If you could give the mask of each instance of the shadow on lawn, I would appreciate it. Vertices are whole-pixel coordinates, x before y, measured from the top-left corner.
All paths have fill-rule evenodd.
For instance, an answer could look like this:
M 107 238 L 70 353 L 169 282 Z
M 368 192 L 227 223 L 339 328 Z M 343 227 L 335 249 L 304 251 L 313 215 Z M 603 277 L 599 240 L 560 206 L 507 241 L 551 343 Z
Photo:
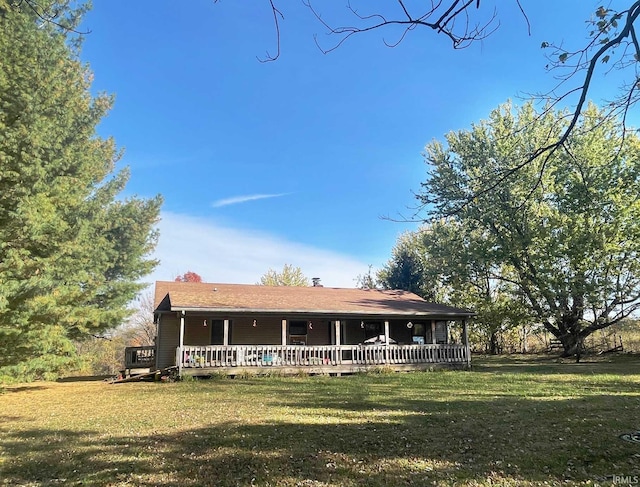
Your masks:
M 59 383 L 74 382 L 85 382 L 104 381 L 113 378 L 114 374 L 108 375 L 102 375 L 80 376 L 71 376 L 59 378 L 55 381 Z
M 10 386 L 4 387 L 0 386 L 0 393 L 20 393 L 30 391 L 34 391 L 45 390 L 49 388 L 41 385 L 28 385 L 26 386 Z
M 2 440 L 6 460 L 1 473 L 9 485 L 37 484 L 130 485 L 188 486 L 193 485 L 235 486 L 240 485 L 364 485 L 381 486 L 438 484 L 449 485 L 488 479 L 499 485 L 505 481 L 555 482 L 567 479 L 577 481 L 594 480 L 618 473 L 638 474 L 638 447 L 618 440 L 618 435 L 637 425 L 630 423 L 640 416 L 640 404 L 636 397 L 632 404 L 628 397 L 612 395 L 550 401 L 508 398 L 444 402 L 433 399 L 405 399 L 394 397 L 383 403 L 368 404 L 365 397 L 347 405 L 337 397 L 302 396 L 294 406 L 298 408 L 322 408 L 326 410 L 325 424 L 278 422 L 255 424 L 222 423 L 214 426 L 151 436 L 103 436 L 99 431 L 35 430 L 4 433 Z M 354 411 L 353 420 L 345 421 L 345 408 Z M 286 402 L 286 397 L 274 399 Z
M 600 374 L 633 375 L 640 374 L 640 355 L 634 354 L 600 355 L 587 355 L 578 364 L 571 358 L 561 358 L 557 355 L 517 355 L 483 356 L 473 357 L 472 362 L 473 370 L 477 372 L 508 373 L 562 374 L 572 374 L 585 375 Z

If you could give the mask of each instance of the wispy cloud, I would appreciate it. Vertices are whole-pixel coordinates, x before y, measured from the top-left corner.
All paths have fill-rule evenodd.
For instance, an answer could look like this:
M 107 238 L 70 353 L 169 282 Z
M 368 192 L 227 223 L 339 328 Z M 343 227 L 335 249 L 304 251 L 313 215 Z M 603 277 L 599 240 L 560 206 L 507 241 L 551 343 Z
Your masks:
M 218 200 L 212 203 L 212 207 L 216 208 L 226 206 L 264 199 L 281 197 L 286 195 L 290 193 L 280 193 L 278 194 L 261 194 L 245 195 L 227 198 Z
M 270 269 L 280 270 L 285 263 L 300 267 L 307 277 L 320 277 L 324 285 L 331 287 L 355 287 L 357 275 L 367 273 L 368 265 L 350 256 L 286 240 L 272 234 L 224 226 L 209 220 L 181 214 L 163 212 L 159 226 L 160 239 L 154 256 L 160 260 L 160 264 L 153 274 L 145 278 L 146 283 L 158 280 L 171 280 L 176 276 L 190 270 L 201 275 L 205 281 L 252 284 L 258 282 L 261 276 Z

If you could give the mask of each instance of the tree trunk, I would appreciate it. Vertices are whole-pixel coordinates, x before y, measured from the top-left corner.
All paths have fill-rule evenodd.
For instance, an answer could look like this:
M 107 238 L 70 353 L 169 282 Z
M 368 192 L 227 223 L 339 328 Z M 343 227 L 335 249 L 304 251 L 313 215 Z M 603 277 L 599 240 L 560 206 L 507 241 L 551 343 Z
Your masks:
M 498 332 L 496 331 L 492 331 L 490 332 L 489 343 L 489 354 L 492 355 L 496 355 L 500 353 L 499 341 Z
M 557 327 L 546 323 L 545 326 L 562 344 L 563 348 L 562 357 L 566 357 L 575 356 L 578 363 L 584 351 L 584 340 L 586 336 L 581 328 L 581 317 L 574 313 L 568 313 L 563 315 Z
M 562 356 L 565 357 L 576 356 L 576 361 L 580 361 L 580 357 L 584 351 L 584 339 L 578 334 L 568 334 L 558 337 L 563 346 L 563 351 Z
M 528 353 L 528 342 L 527 344 L 528 336 L 528 332 L 527 325 L 523 325 L 522 328 L 522 335 L 521 352 L 524 353 Z

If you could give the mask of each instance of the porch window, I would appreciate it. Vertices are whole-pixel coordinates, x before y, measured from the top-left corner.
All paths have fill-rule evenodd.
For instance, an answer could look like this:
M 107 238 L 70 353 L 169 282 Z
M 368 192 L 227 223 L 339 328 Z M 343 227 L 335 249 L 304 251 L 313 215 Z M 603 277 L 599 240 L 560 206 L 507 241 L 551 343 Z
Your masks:
M 447 321 L 436 321 L 435 327 L 435 331 L 436 343 L 441 344 L 448 344 L 448 325 Z
M 414 323 L 412 330 L 412 343 L 415 344 L 423 345 L 427 343 L 431 343 L 431 328 L 424 323 Z
M 379 337 L 380 335 L 384 335 L 384 327 L 382 322 L 364 322 L 365 341 L 370 338 Z
M 289 322 L 289 344 L 294 345 L 306 345 L 307 341 L 307 321 L 299 320 L 293 320 Z

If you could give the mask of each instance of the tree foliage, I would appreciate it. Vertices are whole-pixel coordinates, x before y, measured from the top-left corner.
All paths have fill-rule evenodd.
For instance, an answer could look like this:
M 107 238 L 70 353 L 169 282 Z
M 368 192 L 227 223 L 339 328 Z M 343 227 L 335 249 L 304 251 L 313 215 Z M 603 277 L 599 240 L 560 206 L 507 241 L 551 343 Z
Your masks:
M 75 357 L 73 341 L 118 326 L 128 314 L 128 304 L 143 286 L 138 280 L 150 272 L 157 262 L 147 257 L 154 248 L 157 236 L 154 229 L 161 202 L 159 197 L 147 200 L 134 197 L 120 197 L 128 178 L 127 170 L 114 171 L 120 155 L 113 140 L 97 137 L 96 126 L 111 106 L 112 98 L 106 95 L 91 96 L 91 72 L 78 59 L 77 43 L 71 36 L 81 11 L 67 9 L 64 4 L 51 3 L 46 5 L 57 12 L 58 24 L 44 22 L 27 6 L 19 3 L 8 9 L 0 3 L 0 367 L 14 367 L 14 372 L 38 376 L 64 368 Z
M 428 208 L 432 219 L 452 226 L 463 245 L 452 259 L 470 263 L 523 299 L 530 313 L 563 343 L 566 355 L 579 352 L 585 337 L 628 316 L 640 307 L 640 153 L 639 138 L 631 134 L 624 134 L 620 124 L 594 106 L 589 107 L 564 145 L 550 157 L 538 158 L 491 191 L 482 191 L 489 181 L 550 134 L 562 132 L 568 122 L 564 113 L 548 109 L 539 114 L 530 103 L 517 110 L 506 104 L 493 111 L 488 119 L 467 130 L 447 134 L 447 146 L 435 141 L 427 146 L 425 157 L 432 169 L 418 197 Z
M 471 340 L 488 353 L 500 352 L 503 333 L 529 322 L 530 317 L 509 283 L 499 281 L 493 276 L 500 269 L 489 269 L 485 261 L 470 253 L 465 237 L 456 221 L 439 221 L 425 226 L 414 232 L 406 232 L 400 236 L 392 252 L 392 257 L 378 273 L 378 279 L 387 289 L 402 289 L 413 292 L 428 300 L 473 309 L 477 314 L 471 325 Z
M 377 289 L 379 286 L 379 282 L 376 276 L 373 272 L 373 266 L 369 264 L 368 268 L 367 273 L 363 274 L 358 274 L 355 279 L 356 283 L 356 288 L 363 289 Z
M 121 330 L 130 346 L 151 346 L 155 344 L 156 334 L 156 325 L 154 321 L 154 296 L 152 292 L 148 291 L 140 294 L 136 300 L 137 305 L 134 312 Z
M 122 370 L 125 359 L 125 348 L 128 346 L 135 346 L 130 340 L 128 336 L 118 328 L 114 333 L 110 333 L 108 337 L 93 337 L 88 339 L 77 341 L 76 346 L 78 357 L 77 364 L 74 369 L 65 371 L 71 376 L 75 375 L 88 376 L 115 376 Z
M 198 274 L 192 271 L 188 271 L 184 273 L 184 274 L 176 276 L 177 277 L 173 280 L 176 282 L 191 282 L 200 283 L 203 281 L 201 276 Z
M 269 286 L 310 286 L 310 279 L 304 275 L 300 267 L 295 267 L 289 264 L 284 264 L 282 271 L 280 272 L 270 269 L 262 276 L 257 284 Z
M 437 290 L 438 286 L 436 276 L 428 271 L 428 261 L 427 250 L 423 244 L 420 232 L 406 232 L 399 237 L 393 249 L 391 259 L 377 272 L 377 280 L 384 289 L 402 289 L 416 294 L 431 302 L 437 300 Z
M 477 313 L 471 329 L 486 352 L 494 354 L 501 352 L 504 334 L 513 329 L 529 324 L 531 317 L 509 278 L 510 269 L 499 262 L 483 259 L 490 251 L 482 239 L 478 239 L 478 229 L 472 226 L 466 228 L 459 222 L 451 220 L 440 220 L 426 227 L 422 232 L 422 244 L 428 251 L 428 270 L 440 286 L 439 293 L 451 305 L 469 307 Z M 473 240 L 476 244 L 470 245 Z

